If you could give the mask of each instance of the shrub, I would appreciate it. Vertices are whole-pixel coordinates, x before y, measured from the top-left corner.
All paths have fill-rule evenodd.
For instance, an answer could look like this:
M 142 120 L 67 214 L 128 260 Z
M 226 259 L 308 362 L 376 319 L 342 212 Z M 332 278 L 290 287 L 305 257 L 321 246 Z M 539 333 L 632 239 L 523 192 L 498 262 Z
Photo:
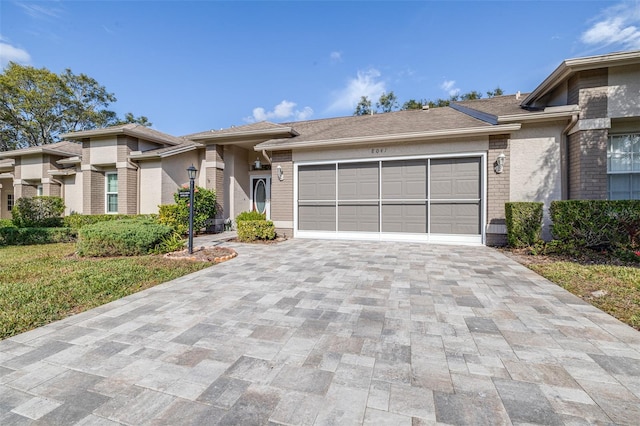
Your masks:
M 270 240 L 274 239 L 276 235 L 275 231 L 275 227 L 272 221 L 262 220 L 245 220 L 237 222 L 237 232 L 239 241 L 249 242 L 257 240 Z
M 31 198 L 25 197 L 18 198 L 13 206 L 12 213 L 13 222 L 17 228 L 38 227 L 58 227 L 62 226 L 62 217 L 65 206 L 62 198 L 53 196 L 39 196 Z
M 158 215 L 152 214 L 131 215 L 121 214 L 100 214 L 94 215 L 72 214 L 63 218 L 63 222 L 64 226 L 75 229 L 79 229 L 86 225 L 88 225 L 100 222 L 128 219 L 155 220 Z
M 153 253 L 159 254 L 168 253 L 181 250 L 185 248 L 185 242 L 181 234 L 177 232 L 173 231 L 170 235 L 162 238 L 158 245 L 153 249 Z
M 173 231 L 170 227 L 153 222 L 133 219 L 125 219 L 121 220 L 102 222 L 82 227 L 78 232 L 78 238 L 77 251 L 80 256 L 131 256 L 147 254 L 153 251 L 166 237 L 170 236 Z
M 539 202 L 509 202 L 505 204 L 505 213 L 507 232 L 507 240 L 510 247 L 530 247 L 541 241 L 542 224 L 543 216 L 543 203 Z
M 568 200 L 551 202 L 552 233 L 555 238 L 576 248 L 609 248 L 618 246 L 629 247 L 637 246 L 640 242 L 640 200 Z
M 183 234 L 188 232 L 189 208 L 189 198 L 181 198 L 179 195 L 180 190 L 174 194 L 175 205 L 163 205 L 159 206 L 159 213 L 158 222 L 165 225 L 170 226 L 178 232 Z M 194 232 L 196 233 L 207 225 L 207 222 L 215 217 L 216 211 L 216 196 L 215 191 L 200 187 L 196 187 L 194 191 Z
M 11 219 L 0 219 L 0 228 L 16 227 Z
M 254 210 L 255 211 L 249 211 L 241 212 L 236 218 L 236 223 L 238 223 L 244 221 L 265 220 L 266 220 L 266 215 L 258 212 Z
M 75 230 L 68 228 L 41 228 L 33 227 L 29 228 L 3 227 L 0 230 L 0 245 L 24 245 L 45 244 L 69 242 L 75 241 L 77 234 Z

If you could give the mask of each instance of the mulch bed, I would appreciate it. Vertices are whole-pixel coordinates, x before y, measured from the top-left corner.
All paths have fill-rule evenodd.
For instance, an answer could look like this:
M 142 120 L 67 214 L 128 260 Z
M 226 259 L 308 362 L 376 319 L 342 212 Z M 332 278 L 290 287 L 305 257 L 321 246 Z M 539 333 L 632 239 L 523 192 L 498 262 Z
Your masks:
M 230 248 L 215 246 L 211 247 L 204 247 L 194 248 L 193 253 L 189 254 L 187 249 L 181 251 L 164 254 L 164 257 L 170 259 L 190 260 L 207 262 L 220 263 L 233 258 L 237 256 L 237 252 Z

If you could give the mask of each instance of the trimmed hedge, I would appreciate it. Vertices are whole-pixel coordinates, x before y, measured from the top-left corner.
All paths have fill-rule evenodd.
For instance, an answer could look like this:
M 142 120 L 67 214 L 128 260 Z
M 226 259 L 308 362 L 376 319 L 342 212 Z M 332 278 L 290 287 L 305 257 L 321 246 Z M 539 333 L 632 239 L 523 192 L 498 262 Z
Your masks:
M 0 228 L 6 228 L 11 227 L 9 228 L 14 228 L 16 227 L 11 219 L 0 219 Z
M 19 228 L 37 227 L 41 228 L 52 227 L 62 227 L 62 217 L 65 207 L 62 197 L 48 196 L 37 196 L 35 197 L 22 197 L 17 199 L 12 209 L 12 219 L 15 226 Z
M 125 214 L 102 214 L 94 215 L 72 214 L 63 218 L 63 222 L 64 226 L 75 229 L 79 229 L 84 226 L 107 221 L 136 219 L 149 220 L 154 220 L 159 216 L 155 214 L 127 215 Z
M 239 241 L 249 242 L 257 240 L 273 240 L 276 236 L 275 227 L 272 221 L 262 220 L 245 220 L 237 222 L 237 233 Z
M 33 227 L 29 228 L 3 227 L 0 230 L 0 245 L 24 245 L 45 244 L 69 242 L 75 241 L 77 235 L 77 231 L 69 228 L 41 228 Z
M 550 208 L 552 221 L 551 231 L 554 238 L 576 248 L 606 248 L 618 246 L 627 247 L 636 247 L 640 245 L 640 200 L 567 200 L 565 201 L 553 201 Z
M 507 202 L 505 205 L 505 213 L 507 232 L 507 240 L 510 247 L 530 247 L 541 241 L 542 224 L 543 216 L 543 202 Z
M 255 211 L 249 211 L 241 212 L 236 218 L 236 223 L 238 223 L 244 221 L 266 220 L 266 215 L 258 212 L 254 210 Z
M 151 221 L 144 221 L 137 219 L 125 219 L 113 221 L 101 222 L 82 227 L 78 232 L 77 251 L 79 255 L 96 257 L 107 256 L 131 256 L 148 254 L 154 251 L 166 238 L 170 237 L 174 230 L 170 227 Z
M 179 234 L 183 235 L 188 233 L 188 229 L 189 213 L 188 209 L 181 205 L 175 204 L 167 204 L 165 205 L 159 205 L 159 213 L 158 222 L 171 227 Z M 194 231 L 198 229 L 195 226 L 195 219 L 194 222 Z

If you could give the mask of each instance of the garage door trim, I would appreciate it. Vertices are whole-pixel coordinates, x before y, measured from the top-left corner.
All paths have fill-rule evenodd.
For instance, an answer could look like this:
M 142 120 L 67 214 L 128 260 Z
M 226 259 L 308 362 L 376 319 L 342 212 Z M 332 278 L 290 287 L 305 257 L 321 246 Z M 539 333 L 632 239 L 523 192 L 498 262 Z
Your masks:
M 302 161 L 294 163 L 293 183 L 294 209 L 294 237 L 300 238 L 367 240 L 410 241 L 432 243 L 443 243 L 477 245 L 485 244 L 485 227 L 487 188 L 486 152 L 463 152 L 465 153 L 413 156 L 375 157 L 352 159 L 313 161 Z M 479 201 L 480 209 L 480 219 L 479 234 L 431 234 L 429 229 L 426 233 L 382 232 L 380 227 L 377 232 L 354 232 L 334 230 L 327 231 L 307 230 L 299 230 L 299 210 L 300 206 L 299 193 L 299 166 L 312 166 L 335 165 L 336 173 L 340 164 L 367 163 L 373 162 L 378 163 L 379 173 L 382 173 L 382 162 L 417 160 L 452 159 L 461 159 L 463 158 L 475 158 L 480 160 L 479 169 L 480 197 Z M 431 189 L 431 175 L 429 172 L 428 177 L 429 192 Z M 382 191 L 378 196 L 378 201 L 382 203 Z M 382 179 L 379 183 L 381 192 L 382 190 Z M 437 200 L 434 197 L 428 205 Z M 338 183 L 336 180 L 336 192 Z

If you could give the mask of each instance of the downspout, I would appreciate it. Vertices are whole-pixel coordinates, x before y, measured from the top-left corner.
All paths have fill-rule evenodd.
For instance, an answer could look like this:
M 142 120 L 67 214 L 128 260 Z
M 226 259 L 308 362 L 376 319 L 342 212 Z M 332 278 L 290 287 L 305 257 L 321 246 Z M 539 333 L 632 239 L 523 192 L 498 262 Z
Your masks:
M 574 126 L 578 120 L 580 114 L 573 114 L 570 121 L 567 125 L 563 130 L 561 134 L 561 164 L 563 173 L 561 173 L 562 179 L 561 189 L 562 191 L 562 199 L 568 199 L 569 193 L 568 194 L 569 184 L 569 170 L 568 147 L 568 133 Z
M 262 150 L 262 154 L 263 156 L 266 160 L 269 165 L 273 164 L 272 163 L 271 157 L 270 159 L 268 155 L 267 156 L 266 150 Z
M 136 165 L 138 164 L 132 162 L 130 158 L 127 158 L 127 162 L 136 169 L 136 198 L 136 214 L 140 214 L 140 192 L 141 188 L 140 177 L 141 174 L 139 165 Z
M 65 199 L 65 187 L 63 182 L 52 177 L 49 179 L 54 183 L 59 184 L 61 189 L 60 190 L 60 194 L 61 192 L 60 198 Z

